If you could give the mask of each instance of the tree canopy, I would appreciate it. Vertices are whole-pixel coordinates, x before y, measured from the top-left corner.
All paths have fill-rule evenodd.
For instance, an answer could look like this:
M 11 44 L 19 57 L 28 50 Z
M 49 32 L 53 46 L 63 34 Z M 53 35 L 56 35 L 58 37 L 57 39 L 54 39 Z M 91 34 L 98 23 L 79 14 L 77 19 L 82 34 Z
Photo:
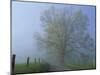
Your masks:
M 58 65 L 64 65 L 65 55 L 67 53 L 70 51 L 71 51 L 83 48 L 83 49 L 92 50 L 92 52 L 95 48 L 95 43 L 93 40 L 90 36 L 87 29 L 88 29 L 88 18 L 80 9 L 76 11 L 66 10 L 68 9 L 63 8 L 63 9 L 52 7 L 44 11 L 40 18 L 44 30 L 44 34 L 42 35 L 38 33 L 36 37 L 38 44 L 40 47 L 45 48 L 48 53 L 48 55 L 49 55 L 53 56 L 51 58 L 53 59 L 54 57 L 57 65 L 58 62 Z

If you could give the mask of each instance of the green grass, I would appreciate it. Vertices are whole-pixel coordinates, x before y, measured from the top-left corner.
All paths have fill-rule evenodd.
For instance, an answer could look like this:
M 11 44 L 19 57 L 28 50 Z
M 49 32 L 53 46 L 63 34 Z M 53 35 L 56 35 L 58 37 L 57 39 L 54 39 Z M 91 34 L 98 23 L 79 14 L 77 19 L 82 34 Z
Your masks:
M 49 66 L 50 68 L 49 64 L 45 63 L 30 63 L 28 67 L 26 64 L 16 64 L 15 66 L 15 70 L 16 74 L 25 74 L 32 73 L 36 73 L 49 72 Z M 82 70 L 91 69 L 95 69 L 96 67 L 96 65 L 94 64 L 66 64 L 65 67 L 66 69 L 75 70 Z
M 30 63 L 28 67 L 26 64 L 16 64 L 15 66 L 15 70 L 16 74 L 21 74 L 34 73 L 47 72 L 48 72 L 49 68 L 49 65 L 46 63 Z
M 96 69 L 96 65 L 94 64 L 67 64 L 66 63 L 65 68 L 70 68 L 72 70 L 79 70 L 92 69 Z

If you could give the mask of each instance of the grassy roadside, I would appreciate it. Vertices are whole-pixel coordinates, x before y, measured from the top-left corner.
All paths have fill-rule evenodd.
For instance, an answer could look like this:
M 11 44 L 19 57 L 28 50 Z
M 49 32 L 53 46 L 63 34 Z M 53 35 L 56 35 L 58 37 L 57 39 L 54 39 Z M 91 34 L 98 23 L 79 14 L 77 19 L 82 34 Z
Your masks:
M 26 64 L 16 64 L 15 66 L 15 70 L 16 74 L 21 74 L 34 73 L 47 72 L 48 72 L 49 66 L 47 63 L 30 63 L 28 67 Z
M 96 65 L 94 64 L 67 64 L 66 63 L 65 68 L 70 68 L 72 70 L 85 70 L 92 69 L 96 69 Z
M 28 67 L 26 64 L 16 64 L 15 66 L 15 70 L 16 74 L 25 74 L 32 73 L 36 73 L 49 72 L 50 66 L 49 64 L 45 63 L 30 63 Z M 81 70 L 94 69 L 96 68 L 96 65 L 94 64 L 66 64 L 65 67 L 66 71 L 67 69 L 74 70 Z

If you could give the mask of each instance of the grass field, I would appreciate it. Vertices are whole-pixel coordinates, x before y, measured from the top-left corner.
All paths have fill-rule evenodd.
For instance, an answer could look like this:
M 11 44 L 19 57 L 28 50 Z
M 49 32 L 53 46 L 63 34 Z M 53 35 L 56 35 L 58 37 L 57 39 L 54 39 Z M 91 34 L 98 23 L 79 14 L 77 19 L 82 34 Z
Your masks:
M 27 64 L 16 64 L 15 66 L 15 70 L 16 74 L 25 74 L 32 73 L 36 73 L 49 72 L 50 66 L 49 64 L 45 63 L 30 63 L 28 67 Z M 74 70 L 81 70 L 94 69 L 96 68 L 96 65 L 94 64 L 66 64 L 65 67 L 66 71 L 67 69 Z
M 66 63 L 65 68 L 68 68 L 72 70 L 85 70 L 92 69 L 96 69 L 96 65 L 94 64 L 67 64 Z
M 30 63 L 28 67 L 27 64 L 16 64 L 15 66 L 15 70 L 16 74 L 21 74 L 34 73 L 47 72 L 48 72 L 49 68 L 49 65 L 46 63 Z

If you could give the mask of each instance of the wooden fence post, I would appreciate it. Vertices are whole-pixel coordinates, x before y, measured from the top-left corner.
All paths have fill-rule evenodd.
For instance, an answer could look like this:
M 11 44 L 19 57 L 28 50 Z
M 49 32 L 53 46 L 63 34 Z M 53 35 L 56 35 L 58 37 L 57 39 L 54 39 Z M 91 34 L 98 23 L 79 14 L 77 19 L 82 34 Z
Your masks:
M 34 63 L 36 63 L 36 58 L 34 58 Z
M 27 68 L 29 65 L 30 57 L 27 57 Z
M 14 53 L 12 56 L 12 75 L 15 75 L 15 61 L 16 55 Z

